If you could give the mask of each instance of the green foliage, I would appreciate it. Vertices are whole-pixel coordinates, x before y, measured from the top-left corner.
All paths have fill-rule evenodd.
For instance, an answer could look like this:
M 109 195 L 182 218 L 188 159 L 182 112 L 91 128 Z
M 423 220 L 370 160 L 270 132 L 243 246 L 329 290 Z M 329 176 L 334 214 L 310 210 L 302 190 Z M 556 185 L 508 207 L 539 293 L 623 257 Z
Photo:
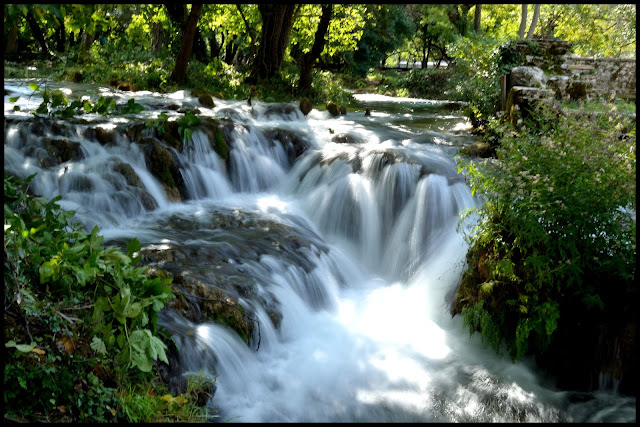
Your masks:
M 146 373 L 151 372 L 155 361 L 168 363 L 165 350 L 167 346 L 157 331 L 157 314 L 173 296 L 170 285 L 171 279 L 148 278 L 145 267 L 138 267 L 140 244 L 135 238 L 129 242 L 124 253 L 116 247 L 105 248 L 97 226 L 89 234 L 72 220 L 74 213 L 61 210 L 57 203 L 60 197 L 50 200 L 29 195 L 27 189 L 33 175 L 24 181 L 5 174 L 4 187 L 5 232 L 4 237 L 5 319 L 11 339 L 5 343 L 9 362 L 5 367 L 5 404 L 15 413 L 39 413 L 68 414 L 81 421 L 111 421 L 116 415 L 115 389 L 108 386 L 91 372 L 102 365 L 117 382 L 143 380 Z M 26 330 L 17 325 L 26 324 Z
M 459 161 L 460 171 L 466 170 L 473 193 L 482 197 L 482 207 L 476 210 L 479 223 L 465 235 L 471 245 L 472 269 L 477 269 L 476 278 L 465 284 L 462 312 L 469 330 L 480 330 L 485 340 L 496 349 L 505 344 L 512 358 L 519 359 L 525 354 L 542 352 L 550 342 L 565 312 L 578 316 L 592 316 L 598 313 L 613 315 L 634 295 L 635 253 L 635 123 L 616 111 L 572 113 L 569 117 L 557 117 L 560 113 L 542 108 L 518 131 L 507 124 L 492 122 L 500 139 L 497 160 L 492 162 Z
M 201 121 L 192 111 L 188 111 L 181 117 L 175 121 L 179 124 L 178 131 L 181 139 L 186 140 L 192 140 L 192 127 L 198 125 Z
M 344 90 L 342 86 L 337 82 L 335 77 L 332 73 L 325 71 L 317 71 L 314 76 L 314 80 L 312 84 L 312 93 L 310 100 L 314 103 L 320 103 L 332 101 L 342 105 L 352 105 L 356 103 L 356 101 L 352 94 Z
M 495 39 L 483 36 L 475 37 L 458 37 L 455 43 L 451 48 L 451 55 L 455 56 L 456 61 L 452 75 L 452 82 L 450 83 L 454 90 L 446 94 L 450 99 L 470 102 L 470 109 L 476 108 L 482 115 L 487 116 L 495 114 L 499 106 L 499 98 L 500 94 L 499 79 L 500 72 L 497 66 L 500 46 Z
M 145 129 L 152 132 L 155 131 L 159 137 L 163 136 L 165 132 L 164 124 L 168 121 L 169 116 L 165 112 L 161 112 L 156 119 L 151 120 L 147 120 Z
M 144 106 L 141 105 L 136 103 L 134 99 L 129 99 L 126 105 L 121 108 L 120 113 L 123 114 L 135 114 L 140 113 L 140 112 L 145 110 Z
M 203 395 L 206 399 L 211 396 L 210 391 L 216 380 L 201 375 L 189 377 L 185 392 L 178 396 L 174 396 L 168 393 L 163 387 L 155 390 L 147 385 L 141 385 L 137 387 L 129 387 L 120 394 L 119 399 L 120 406 L 128 421 L 149 423 L 156 422 L 167 422 L 185 420 L 206 421 L 215 415 L 209 413 L 207 409 L 203 409 Z
M 426 68 L 424 69 L 411 69 L 409 72 L 405 73 L 406 77 L 402 84 L 409 92 L 410 96 L 415 97 L 421 97 L 431 99 L 441 99 L 449 87 L 449 92 L 453 90 L 451 86 L 451 76 L 452 74 L 450 70 L 443 70 L 432 68 Z

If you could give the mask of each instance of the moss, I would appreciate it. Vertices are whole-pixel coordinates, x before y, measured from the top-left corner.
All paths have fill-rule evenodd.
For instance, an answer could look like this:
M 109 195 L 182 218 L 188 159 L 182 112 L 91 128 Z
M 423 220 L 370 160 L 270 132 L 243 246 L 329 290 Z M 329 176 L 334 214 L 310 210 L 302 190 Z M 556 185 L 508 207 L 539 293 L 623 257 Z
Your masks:
M 252 319 L 246 315 L 244 307 L 222 290 L 214 286 L 178 273 L 174 278 L 172 285 L 176 298 L 168 303 L 170 307 L 192 322 L 213 321 L 219 324 L 227 326 L 235 331 L 245 343 L 249 344 L 253 332 L 254 326 Z
M 176 188 L 176 183 L 173 176 L 179 174 L 172 155 L 169 150 L 153 139 L 145 139 L 140 142 L 145 144 L 144 152 L 147 167 L 151 173 L 155 176 L 164 184 L 171 188 Z
M 219 154 L 221 158 L 225 160 L 228 158 L 230 149 L 227 143 L 224 138 L 222 130 L 219 127 L 214 130 L 214 150 Z
M 326 108 L 332 116 L 337 116 L 340 114 L 338 106 L 335 102 L 329 102 L 326 104 Z
M 114 168 L 114 170 L 124 176 L 128 184 L 139 188 L 143 188 L 140 180 L 137 174 L 129 164 L 125 163 L 118 163 Z

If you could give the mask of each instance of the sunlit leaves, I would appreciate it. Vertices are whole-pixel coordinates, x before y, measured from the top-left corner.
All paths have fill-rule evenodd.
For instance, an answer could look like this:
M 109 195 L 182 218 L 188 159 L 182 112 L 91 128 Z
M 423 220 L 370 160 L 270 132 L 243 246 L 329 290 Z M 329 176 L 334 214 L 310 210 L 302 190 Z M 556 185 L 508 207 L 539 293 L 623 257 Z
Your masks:
M 621 284 L 633 282 L 635 267 L 635 222 L 633 218 L 636 207 L 635 154 L 635 123 L 612 109 L 596 112 L 579 112 L 556 119 L 553 112 L 541 107 L 517 130 L 507 124 L 492 123 L 492 127 L 507 127 L 496 132 L 501 138 L 496 160 L 491 162 L 466 162 L 469 181 L 474 191 L 483 196 L 484 202 L 477 212 L 480 224 L 466 236 L 477 256 L 481 254 L 488 279 L 478 285 L 477 297 L 489 299 L 496 306 L 478 305 L 464 309 L 465 323 L 481 330 L 483 335 L 501 329 L 499 341 L 506 343 L 513 358 L 518 359 L 528 352 L 544 350 L 556 330 L 564 303 L 587 314 L 612 309 L 610 295 L 628 292 Z M 505 325 L 501 319 L 507 312 L 513 320 Z M 609 288 L 611 282 L 621 288 L 616 290 Z M 500 281 L 500 292 L 495 291 Z M 514 294 L 507 298 L 509 289 Z M 493 344 L 493 338 L 486 337 Z
M 60 197 L 49 200 L 31 197 L 24 191 L 18 191 L 25 182 L 5 175 L 5 266 L 9 268 L 5 274 L 6 289 L 10 297 L 28 316 L 40 316 L 43 309 L 41 299 L 54 297 L 62 299 L 57 304 L 71 304 L 87 298 L 94 299 L 90 326 L 93 336 L 90 346 L 99 356 L 114 353 L 121 362 L 123 371 L 133 368 L 148 372 L 154 359 L 166 361 L 165 347 L 161 340 L 155 336 L 157 316 L 167 300 L 172 297 L 171 279 L 149 278 L 144 267 L 134 267 L 140 257 L 133 257 L 142 247 L 136 238 L 127 243 L 126 253 L 115 247 L 103 248 L 104 239 L 96 225 L 89 234 L 77 225 L 68 222 L 75 213 L 62 211 L 56 203 Z M 15 347 L 22 351 L 28 347 Z

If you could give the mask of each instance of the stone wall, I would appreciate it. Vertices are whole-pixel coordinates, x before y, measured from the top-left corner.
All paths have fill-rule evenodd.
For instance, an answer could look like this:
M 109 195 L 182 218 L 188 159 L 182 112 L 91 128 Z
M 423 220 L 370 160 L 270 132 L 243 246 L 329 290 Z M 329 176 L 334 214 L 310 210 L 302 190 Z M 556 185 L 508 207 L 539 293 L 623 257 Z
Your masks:
M 503 46 L 501 55 L 506 66 L 511 65 L 511 71 L 501 77 L 501 109 L 511 115 L 513 107 L 522 104 L 527 105 L 539 98 L 552 97 L 559 100 L 576 100 L 603 97 L 609 100 L 615 99 L 635 102 L 636 82 L 636 58 L 602 58 L 584 57 L 567 54 L 571 49 L 571 44 L 561 40 L 536 40 L 534 41 L 521 41 Z
M 628 100 L 635 101 L 636 85 L 636 58 L 603 58 L 583 57 L 572 55 L 565 56 L 565 63 L 569 68 L 573 76 L 577 76 L 577 79 L 584 82 L 587 86 L 587 93 L 591 96 L 601 96 L 621 98 Z

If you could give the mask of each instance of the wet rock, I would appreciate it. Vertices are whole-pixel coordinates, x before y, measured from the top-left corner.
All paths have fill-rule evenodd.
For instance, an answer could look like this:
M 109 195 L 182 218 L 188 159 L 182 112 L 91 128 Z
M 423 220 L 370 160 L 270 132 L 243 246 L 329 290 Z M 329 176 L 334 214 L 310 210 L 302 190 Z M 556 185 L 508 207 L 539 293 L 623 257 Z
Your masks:
M 185 114 L 190 112 L 195 115 L 200 115 L 201 113 L 201 111 L 197 108 L 183 107 L 178 110 L 179 113 Z
M 59 164 L 69 161 L 82 160 L 83 156 L 80 143 L 68 140 L 69 139 L 51 138 L 43 138 L 43 145 L 52 158 Z
M 177 298 L 170 303 L 171 308 L 193 322 L 208 320 L 227 325 L 233 329 L 248 343 L 258 340 L 254 310 L 258 305 L 263 307 L 277 327 L 281 318 L 279 303 L 268 291 L 259 291 L 251 269 L 260 268 L 262 257 L 269 256 L 281 260 L 293 268 L 310 272 L 316 267 L 304 254 L 305 250 L 327 251 L 326 247 L 309 232 L 268 219 L 255 212 L 217 208 L 198 218 L 177 214 L 154 223 L 151 228 L 173 243 L 152 245 L 144 243 L 141 251 L 143 262 L 154 269 L 160 269 L 175 278 L 173 285 Z M 244 301 L 242 305 L 238 304 L 240 297 Z
M 117 89 L 123 91 L 136 91 L 136 89 L 131 83 L 127 82 L 118 82 L 118 84 L 116 86 Z
M 114 171 L 119 172 L 126 180 L 128 185 L 140 188 L 144 188 L 137 174 L 130 165 L 126 163 L 120 162 L 114 167 Z
M 467 156 L 474 157 L 478 157 L 485 158 L 492 157 L 495 153 L 495 147 L 492 147 L 489 143 L 481 141 L 477 141 L 470 145 L 465 146 L 460 149 L 460 153 Z
M 96 127 L 88 129 L 85 135 L 86 139 L 94 139 L 98 141 L 102 145 L 106 145 L 111 144 L 115 142 L 115 136 L 116 132 L 115 129 L 96 126 Z
M 339 111 L 341 115 L 345 115 L 347 114 L 347 110 L 345 106 L 341 105 L 340 107 L 339 105 Z
M 301 99 L 299 107 L 302 112 L 305 116 L 309 114 L 313 108 L 313 106 L 310 100 L 306 97 L 305 97 Z
M 215 104 L 212 96 L 207 94 L 204 94 L 200 96 L 199 95 L 198 100 L 203 107 L 210 108 L 214 108 Z
M 292 116 L 297 117 L 298 114 L 295 106 L 290 104 L 283 103 L 281 104 L 269 104 L 265 106 L 265 110 L 262 114 L 265 119 L 269 119 L 273 118 L 286 120 L 292 117 Z M 257 116 L 258 111 L 254 110 L 254 116 Z
M 334 136 L 331 140 L 331 141 L 335 143 L 346 144 L 353 144 L 357 142 L 354 137 L 348 134 L 339 134 Z
M 223 160 L 227 160 L 229 156 L 230 148 L 229 140 L 227 139 L 220 125 L 219 121 L 208 117 L 201 118 L 201 124 L 196 128 L 206 133 L 211 145 L 211 149 L 215 151 Z
M 140 189 L 136 189 L 137 194 L 138 192 L 138 197 L 141 202 L 144 209 L 148 211 L 152 211 L 156 209 L 158 205 L 156 201 L 146 190 Z
M 78 83 L 83 82 L 84 80 L 84 76 L 81 71 L 77 71 L 75 72 L 70 73 L 72 74 L 67 75 L 67 80 L 71 82 Z
M 271 142 L 276 140 L 280 142 L 287 152 L 291 164 L 308 149 L 310 145 L 303 139 L 291 131 L 282 129 L 273 129 L 268 131 L 266 135 Z
M 143 150 L 145 158 L 145 162 L 148 170 L 164 185 L 170 198 L 175 198 L 176 190 L 181 197 L 182 193 L 179 189 L 179 185 L 183 182 L 173 155 L 170 150 L 161 145 L 157 140 L 147 138 L 140 141 L 143 146 Z
M 329 102 L 326 104 L 326 108 L 329 113 L 334 117 L 339 115 L 340 113 L 339 109 L 336 103 L 334 102 Z

